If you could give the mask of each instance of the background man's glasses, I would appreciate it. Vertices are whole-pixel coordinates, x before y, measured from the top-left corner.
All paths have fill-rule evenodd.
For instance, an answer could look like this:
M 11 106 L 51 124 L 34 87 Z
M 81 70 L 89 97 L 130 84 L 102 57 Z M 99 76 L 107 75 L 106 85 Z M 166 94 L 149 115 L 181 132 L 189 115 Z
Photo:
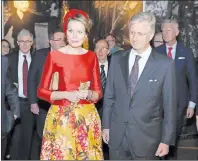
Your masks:
M 18 41 L 19 43 L 24 44 L 29 44 L 33 42 L 31 41 L 26 41 L 20 40 L 22 41 Z

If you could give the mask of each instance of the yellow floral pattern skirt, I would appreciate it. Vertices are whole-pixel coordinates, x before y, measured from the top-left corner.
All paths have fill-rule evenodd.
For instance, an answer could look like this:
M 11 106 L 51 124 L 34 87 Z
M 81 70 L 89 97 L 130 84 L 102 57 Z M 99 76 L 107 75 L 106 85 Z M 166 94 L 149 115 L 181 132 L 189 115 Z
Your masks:
M 101 122 L 97 111 L 94 104 L 85 104 L 77 105 L 61 106 L 56 105 L 52 105 L 49 110 L 46 118 L 44 130 L 43 137 L 40 160 L 103 160 L 101 130 Z

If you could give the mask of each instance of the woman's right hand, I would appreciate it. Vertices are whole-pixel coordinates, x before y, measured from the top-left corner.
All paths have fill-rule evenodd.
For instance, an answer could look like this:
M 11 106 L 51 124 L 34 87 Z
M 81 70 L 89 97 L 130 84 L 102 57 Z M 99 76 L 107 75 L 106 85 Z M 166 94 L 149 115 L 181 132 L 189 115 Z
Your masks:
M 78 103 L 80 100 L 79 96 L 78 91 L 73 91 L 69 92 L 66 92 L 66 99 L 73 103 Z

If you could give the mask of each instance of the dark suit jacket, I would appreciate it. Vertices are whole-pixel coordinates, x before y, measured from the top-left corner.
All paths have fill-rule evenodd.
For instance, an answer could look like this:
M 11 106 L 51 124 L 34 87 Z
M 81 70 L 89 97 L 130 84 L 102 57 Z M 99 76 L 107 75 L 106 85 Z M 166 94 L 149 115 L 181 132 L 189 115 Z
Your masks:
M 196 88 L 197 90 L 196 79 L 196 69 L 195 60 L 193 56 L 192 51 L 188 48 L 186 48 L 183 44 L 179 43 L 177 43 L 175 59 L 176 77 L 176 82 L 177 80 L 176 86 L 177 84 L 177 95 L 178 103 L 177 101 L 178 113 L 178 118 L 179 120 L 183 120 L 184 119 L 184 115 L 186 112 L 186 111 L 188 104 L 189 101 L 193 101 L 195 104 L 197 100 L 197 93 Z M 167 56 L 166 48 L 165 44 L 154 49 L 158 52 Z
M 96 103 L 96 107 L 100 116 L 101 120 L 102 119 L 103 107 L 103 97 Z M 109 70 L 111 60 L 111 56 L 108 56 L 107 58 L 108 64 L 108 68 Z M 107 74 L 108 76 L 108 73 Z
M 197 97 L 196 110 L 196 114 L 198 117 L 198 58 L 196 58 L 196 73 L 197 79 L 196 77 L 197 87 Z
M 102 128 L 110 130 L 109 137 L 109 147 L 115 150 L 119 147 L 125 132 L 126 127 L 130 126 L 131 131 L 130 134 L 134 152 L 136 156 L 144 157 L 154 155 L 160 142 L 170 145 L 175 145 L 176 125 L 176 91 L 175 86 L 176 82 L 175 73 L 175 67 L 174 62 L 165 56 L 152 51 L 134 90 L 134 93 L 131 99 L 128 85 L 129 69 L 129 57 L 131 49 L 127 50 L 121 51 L 112 56 L 105 92 L 104 98 Z
M 45 62 L 45 60 L 47 56 L 50 51 L 50 48 L 44 48 L 46 49 L 42 49 L 38 50 L 34 53 L 28 74 L 28 95 L 29 103 L 31 104 L 38 103 L 40 108 L 42 108 L 48 110 L 50 105 L 49 103 L 43 100 L 39 99 L 38 100 L 37 93 L 37 89 L 38 85 L 39 85 L 43 70 L 43 66 Z
M 11 80 L 8 78 L 7 71 L 8 61 L 6 57 L 4 56 L 2 56 L 1 73 L 2 77 L 1 78 L 1 135 L 2 139 L 6 137 L 6 136 L 11 130 L 14 123 L 14 117 L 13 115 L 20 117 L 20 113 L 19 102 L 17 95 L 16 89 L 12 84 Z M 5 102 L 5 98 L 7 95 L 7 100 L 11 111 L 7 110 Z

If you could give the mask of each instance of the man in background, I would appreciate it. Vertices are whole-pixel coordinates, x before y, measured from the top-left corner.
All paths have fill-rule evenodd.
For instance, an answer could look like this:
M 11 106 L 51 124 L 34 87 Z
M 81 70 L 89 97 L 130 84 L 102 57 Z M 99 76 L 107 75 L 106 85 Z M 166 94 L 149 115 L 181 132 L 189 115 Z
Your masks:
M 116 52 L 124 49 L 122 49 L 122 48 L 117 45 L 116 44 L 116 39 L 112 34 L 108 34 L 110 35 L 107 35 L 105 39 L 107 42 L 109 46 L 110 52 L 109 51 L 109 56 L 110 56 Z
M 164 44 L 163 37 L 162 36 L 162 32 L 159 32 L 155 34 L 153 40 L 153 44 L 154 48 L 155 48 L 159 46 Z
M 30 109 L 30 105 L 28 101 L 27 90 L 27 82 L 28 72 L 31 62 L 32 58 L 32 54 L 30 50 L 32 46 L 33 42 L 33 35 L 28 30 L 24 29 L 22 29 L 19 33 L 17 37 L 17 42 L 19 50 L 9 55 L 8 56 L 9 63 L 8 70 L 9 77 L 12 79 L 13 83 L 17 89 L 17 94 L 20 104 L 20 120 L 17 121 L 12 135 L 11 146 L 10 155 L 11 153 L 11 159 L 14 160 L 20 159 L 23 160 L 28 160 L 30 156 L 32 143 L 34 124 L 33 125 L 34 116 L 31 112 Z
M 162 22 L 161 27 L 162 31 L 163 39 L 165 42 L 165 44 L 155 48 L 156 51 L 168 57 L 173 60 L 174 60 L 175 64 L 176 72 L 176 78 L 177 100 L 177 137 L 176 141 L 178 142 L 179 136 L 181 135 L 183 123 L 185 118 L 189 119 L 193 117 L 197 99 L 197 94 L 196 69 L 195 60 L 192 52 L 191 49 L 186 47 L 182 44 L 178 42 L 177 42 L 176 38 L 179 34 L 179 25 L 177 21 L 173 19 L 166 19 Z M 173 155 L 170 157 L 176 158 L 177 156 L 177 143 L 176 146 L 173 151 L 172 149 L 170 154 Z
M 95 50 L 94 50 L 97 56 L 99 62 L 100 70 L 101 86 L 102 84 L 103 93 L 104 95 L 105 90 L 106 82 L 108 74 L 108 72 L 110 64 L 111 56 L 108 56 L 109 52 L 110 52 L 109 47 L 107 41 L 103 39 L 99 39 L 96 43 L 95 48 Z M 96 107 L 100 116 L 100 117 L 102 121 L 103 105 L 103 98 L 102 98 L 96 103 Z M 107 160 L 109 159 L 109 152 L 107 144 L 103 144 L 103 149 L 104 159 Z
M 5 56 L 1 56 L 1 97 L 1 159 L 4 160 L 5 153 L 6 151 L 7 141 L 7 137 L 10 132 L 12 129 L 15 120 L 20 117 L 20 107 L 19 100 L 17 94 L 16 88 L 14 88 L 14 86 L 8 76 L 7 70 L 8 64 L 8 60 Z M 7 97 L 7 101 L 10 107 L 10 110 L 7 109 L 5 102 L 5 97 Z

